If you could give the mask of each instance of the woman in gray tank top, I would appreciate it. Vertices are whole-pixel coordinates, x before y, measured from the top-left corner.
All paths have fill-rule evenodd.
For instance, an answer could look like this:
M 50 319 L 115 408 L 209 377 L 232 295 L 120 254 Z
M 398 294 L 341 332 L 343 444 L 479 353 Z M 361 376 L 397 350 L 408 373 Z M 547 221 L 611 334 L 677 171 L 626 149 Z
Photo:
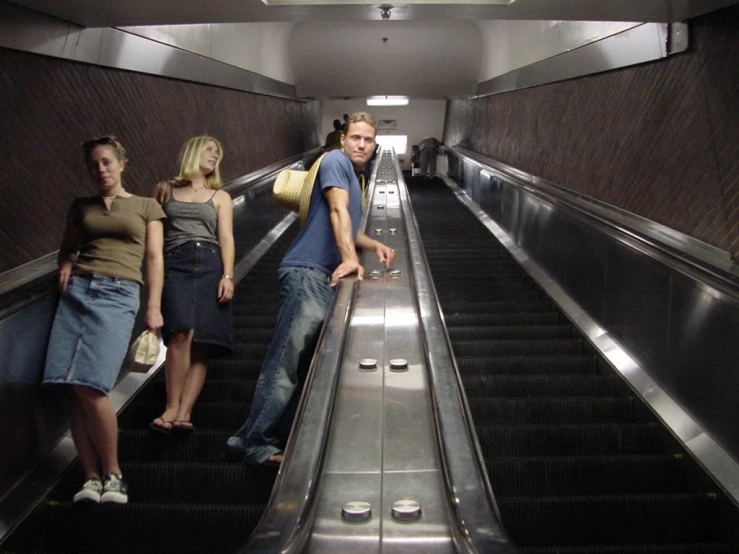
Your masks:
M 231 196 L 222 187 L 219 167 L 223 152 L 221 144 L 212 136 L 199 136 L 188 140 L 181 151 L 179 174 L 173 181 L 158 183 L 151 194 L 159 200 L 167 216 L 164 232 L 164 254 L 165 274 L 162 302 L 163 325 L 162 336 L 167 348 L 165 370 L 167 400 L 163 413 L 148 425 L 152 431 L 163 433 L 193 431 L 192 410 L 204 384 L 207 370 L 207 359 L 229 354 L 233 349 L 231 301 L 233 291 L 234 243 L 232 225 L 233 216 Z

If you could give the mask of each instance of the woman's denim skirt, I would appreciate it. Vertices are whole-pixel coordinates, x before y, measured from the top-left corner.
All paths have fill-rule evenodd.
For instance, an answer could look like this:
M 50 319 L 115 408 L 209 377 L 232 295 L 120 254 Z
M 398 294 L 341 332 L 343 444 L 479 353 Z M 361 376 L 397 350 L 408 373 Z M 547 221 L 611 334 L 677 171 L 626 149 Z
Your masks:
M 135 319 L 140 303 L 140 285 L 135 281 L 99 275 L 75 275 L 70 278 L 67 288 L 61 295 L 54 319 L 47 351 L 43 381 L 44 385 L 80 385 L 94 388 L 107 395 L 114 385 L 127 354 Z
M 230 354 L 233 349 L 232 316 L 232 301 L 222 304 L 218 302 L 218 289 L 223 272 L 220 249 L 217 244 L 199 241 L 189 241 L 166 252 L 164 257 L 165 277 L 162 298 L 162 313 L 165 320 L 161 334 L 166 345 L 173 333 L 193 329 L 193 343 L 208 346 L 208 357 L 214 358 Z

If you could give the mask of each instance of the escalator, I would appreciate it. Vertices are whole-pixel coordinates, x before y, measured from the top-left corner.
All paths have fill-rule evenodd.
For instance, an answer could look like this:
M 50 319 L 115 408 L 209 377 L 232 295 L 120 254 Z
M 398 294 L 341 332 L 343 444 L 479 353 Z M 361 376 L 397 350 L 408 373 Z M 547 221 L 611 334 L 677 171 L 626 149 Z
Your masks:
M 236 286 L 234 297 L 235 350 L 231 357 L 209 361 L 207 381 L 193 414 L 194 433 L 162 435 L 147 430 L 147 424 L 163 410 L 165 394 L 163 370 L 151 380 L 119 415 L 120 437 L 119 446 L 122 469 L 130 484 L 129 503 L 125 505 L 73 505 L 70 500 L 84 479 L 76 463 L 0 547 L 0 552 L 138 553 L 224 553 L 237 551 L 247 540 L 267 505 L 277 470 L 231 463 L 224 458 L 224 441 L 244 422 L 253 395 L 261 363 L 272 335 L 278 307 L 277 267 L 297 231 L 293 224 Z
M 739 551 L 739 510 L 573 325 L 489 231 L 454 196 L 441 179 L 427 180 L 410 176 L 407 182 L 425 251 L 473 418 L 487 470 L 505 527 L 522 554 L 579 553 L 726 553 Z

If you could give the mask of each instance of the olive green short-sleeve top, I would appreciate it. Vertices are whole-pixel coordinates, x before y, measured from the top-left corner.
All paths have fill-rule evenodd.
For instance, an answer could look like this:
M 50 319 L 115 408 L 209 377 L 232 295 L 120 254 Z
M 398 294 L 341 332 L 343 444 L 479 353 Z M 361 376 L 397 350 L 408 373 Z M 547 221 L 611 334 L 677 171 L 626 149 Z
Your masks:
M 63 244 L 60 250 L 60 257 L 65 253 L 77 253 L 71 274 L 96 274 L 131 280 L 143 284 L 141 267 L 144 259 L 146 243 L 146 227 L 149 222 L 167 218 L 159 204 L 155 199 L 132 195 L 126 198 L 117 196 L 112 202 L 109 210 L 100 196 L 75 199 L 69 211 L 66 225 L 75 227 L 78 232 L 79 244 Z

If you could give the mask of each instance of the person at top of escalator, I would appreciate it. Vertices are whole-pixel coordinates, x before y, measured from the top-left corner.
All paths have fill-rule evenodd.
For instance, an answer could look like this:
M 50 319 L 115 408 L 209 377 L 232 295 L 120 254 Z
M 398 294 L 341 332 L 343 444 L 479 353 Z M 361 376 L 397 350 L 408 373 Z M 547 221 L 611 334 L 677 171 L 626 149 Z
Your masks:
M 167 217 L 164 232 L 164 253 L 165 277 L 162 298 L 163 327 L 162 338 L 167 347 L 165 366 L 166 404 L 163 413 L 149 424 L 149 429 L 162 434 L 193 431 L 192 411 L 204 385 L 207 369 L 207 359 L 231 354 L 233 347 L 232 310 L 234 258 L 233 209 L 231 196 L 223 190 L 219 167 L 223 156 L 223 147 L 214 137 L 199 136 L 189 139 L 184 145 L 179 156 L 179 174 L 174 180 L 156 184 L 151 194 L 160 202 Z
M 428 179 L 433 178 L 436 174 L 436 165 L 438 148 L 442 143 L 434 137 L 426 137 L 419 142 L 420 158 L 420 175 Z
M 323 147 L 323 151 L 326 152 L 332 150 L 341 148 L 341 137 L 343 133 L 342 128 L 342 122 L 338 119 L 334 119 L 333 124 L 334 130 L 328 133 Z
M 126 150 L 114 136 L 105 136 L 85 142 L 82 146 L 87 170 L 97 189 L 96 195 L 75 200 L 69 210 L 63 239 L 58 258 L 59 266 L 58 283 L 61 294 L 54 319 L 47 351 L 43 382 L 48 387 L 67 387 L 71 393 L 71 431 L 86 481 L 73 498 L 74 502 L 127 503 L 128 487 L 124 480 L 118 458 L 118 431 L 117 418 L 108 395 L 115 383 L 126 355 L 140 300 L 140 289 L 144 281 L 141 268 L 145 257 L 148 294 L 145 322 L 147 328 L 155 332 L 163 325 L 160 307 L 163 278 L 162 246 L 164 213 L 155 200 L 130 194 L 123 188 L 122 177 L 127 161 Z
M 389 266 L 395 258 L 395 250 L 358 231 L 362 212 L 362 191 L 359 178 L 375 147 L 376 127 L 374 119 L 368 113 L 360 112 L 348 116 L 347 129 L 342 138 L 342 149 L 328 152 L 320 161 L 315 182 L 308 185 L 313 187 L 309 204 L 305 204 L 304 225 L 281 262 L 278 275 L 280 283 L 280 306 L 275 332 L 262 366 L 250 412 L 244 424 L 227 442 L 227 451 L 230 459 L 254 465 L 279 464 L 282 460 L 285 437 L 279 433 L 291 425 L 302 379 L 311 359 L 334 293 L 334 288 L 342 278 L 354 275 L 363 279 L 364 269 L 359 262 L 357 248 L 376 254 L 381 263 Z

